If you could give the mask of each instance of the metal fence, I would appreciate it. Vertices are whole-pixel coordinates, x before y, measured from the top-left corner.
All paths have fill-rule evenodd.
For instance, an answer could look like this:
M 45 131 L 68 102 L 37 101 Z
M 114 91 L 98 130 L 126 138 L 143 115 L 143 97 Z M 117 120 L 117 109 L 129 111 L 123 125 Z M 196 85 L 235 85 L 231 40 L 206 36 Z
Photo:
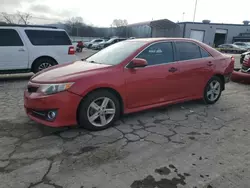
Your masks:
M 70 36 L 71 40 L 74 41 L 79 41 L 88 42 L 98 37 L 80 37 L 74 36 Z

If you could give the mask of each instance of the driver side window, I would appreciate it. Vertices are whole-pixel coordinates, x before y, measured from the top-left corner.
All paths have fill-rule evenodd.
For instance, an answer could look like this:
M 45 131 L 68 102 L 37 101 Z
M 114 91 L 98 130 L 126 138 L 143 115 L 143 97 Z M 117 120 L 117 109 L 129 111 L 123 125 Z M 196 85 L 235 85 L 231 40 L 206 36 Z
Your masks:
M 166 63 L 173 62 L 174 60 L 173 50 L 172 43 L 170 42 L 162 42 L 160 43 L 154 44 L 148 47 L 141 53 L 137 56 L 137 58 L 141 58 L 147 60 L 149 66 L 152 65 L 164 64 Z

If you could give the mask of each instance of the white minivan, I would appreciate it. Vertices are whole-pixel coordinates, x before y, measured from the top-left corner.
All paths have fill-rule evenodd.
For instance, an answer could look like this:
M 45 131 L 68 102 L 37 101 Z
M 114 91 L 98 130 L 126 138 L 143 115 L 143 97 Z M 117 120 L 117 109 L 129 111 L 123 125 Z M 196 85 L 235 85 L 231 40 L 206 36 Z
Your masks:
M 37 26 L 8 25 L 0 25 L 0 71 L 9 71 L 13 70 L 22 72 L 25 71 L 30 71 L 36 73 L 44 69 L 54 65 L 73 62 L 78 59 L 75 54 L 75 50 L 69 37 L 65 30 L 53 27 Z

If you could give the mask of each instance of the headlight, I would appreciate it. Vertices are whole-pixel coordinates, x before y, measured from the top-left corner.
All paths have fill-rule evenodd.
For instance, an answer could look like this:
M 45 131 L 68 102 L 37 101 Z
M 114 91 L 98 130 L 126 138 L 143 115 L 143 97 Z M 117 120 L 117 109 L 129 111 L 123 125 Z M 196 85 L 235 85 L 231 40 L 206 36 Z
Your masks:
M 69 89 L 74 83 L 62 83 L 60 84 L 46 84 L 42 85 L 39 87 L 39 91 L 48 95 L 64 91 Z

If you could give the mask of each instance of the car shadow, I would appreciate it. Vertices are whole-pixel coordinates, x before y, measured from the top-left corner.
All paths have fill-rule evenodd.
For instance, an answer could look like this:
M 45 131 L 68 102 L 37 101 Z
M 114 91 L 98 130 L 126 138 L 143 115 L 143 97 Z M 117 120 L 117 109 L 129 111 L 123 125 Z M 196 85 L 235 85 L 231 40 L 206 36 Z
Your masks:
M 138 120 L 146 116 L 154 117 L 157 113 L 167 113 L 169 110 L 174 111 L 178 111 L 182 109 L 188 109 L 192 108 L 196 106 L 198 107 L 202 105 L 205 105 L 202 100 L 194 100 L 196 101 L 191 101 L 175 104 L 170 105 L 152 109 L 146 110 L 140 112 L 123 115 L 115 124 L 114 127 L 119 127 L 120 123 L 118 122 L 120 121 L 124 123 L 128 119 L 138 119 Z M 43 136 L 55 135 L 59 135 L 64 132 L 71 131 L 77 131 L 82 133 L 80 134 L 86 133 L 86 134 L 91 132 L 87 130 L 82 127 L 80 127 L 77 125 L 65 127 L 57 127 L 59 128 L 45 126 L 34 122 L 36 128 L 40 130 L 38 131 L 41 131 Z M 101 132 L 103 131 L 98 131 Z
M 16 74 L 0 74 L 0 80 L 1 82 L 8 81 L 14 81 L 25 80 L 29 80 L 33 75 L 33 73 L 20 73 Z

